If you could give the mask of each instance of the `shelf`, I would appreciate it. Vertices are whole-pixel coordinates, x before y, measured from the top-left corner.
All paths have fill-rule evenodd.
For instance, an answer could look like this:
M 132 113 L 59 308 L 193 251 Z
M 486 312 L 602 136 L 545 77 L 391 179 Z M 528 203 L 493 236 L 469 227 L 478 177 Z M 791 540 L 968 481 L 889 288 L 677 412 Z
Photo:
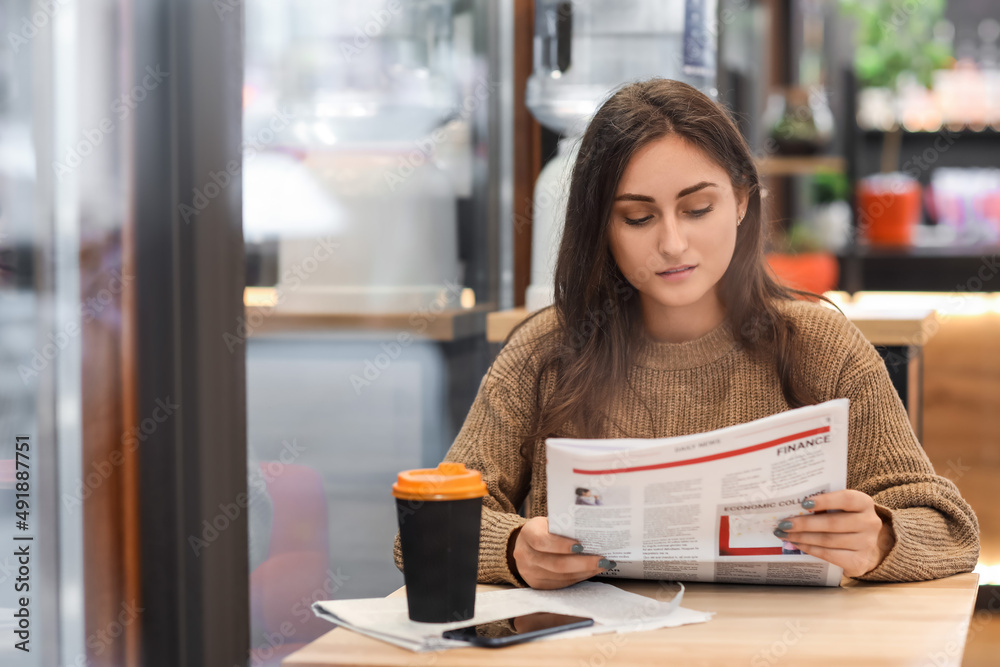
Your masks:
M 373 334 L 388 336 L 405 333 L 420 339 L 446 342 L 483 335 L 486 331 L 486 315 L 495 309 L 494 304 L 482 304 L 466 308 L 451 308 L 436 312 L 426 309 L 410 312 L 388 313 L 285 313 L 274 307 L 273 290 L 266 288 L 247 288 L 244 293 L 245 318 L 251 337 L 322 332 Z
M 844 259 L 855 258 L 871 259 L 892 258 L 980 258 L 1000 254 L 1000 245 L 989 245 L 921 246 L 893 246 L 859 245 L 836 252 L 837 256 Z
M 843 157 L 834 155 L 827 155 L 823 156 L 775 156 L 758 159 L 757 163 L 758 171 L 761 176 L 790 176 L 832 172 L 837 173 L 843 173 L 846 168 L 846 161 Z
M 877 246 L 859 247 L 843 251 L 837 256 L 840 267 L 840 288 L 850 292 L 868 291 L 931 292 L 991 292 L 999 290 L 996 265 L 1000 254 L 1000 245 L 983 246 L 923 247 L 887 247 Z
M 525 308 L 515 308 L 509 310 L 490 312 L 486 318 L 486 332 L 487 340 L 492 343 L 503 342 L 512 329 L 530 314 Z
M 912 308 L 896 311 L 882 309 L 876 310 L 853 306 L 848 303 L 842 303 L 843 297 L 835 299 L 846 315 L 872 344 L 883 346 L 922 345 L 926 343 L 937 329 L 935 325 L 936 315 L 934 309 L 920 308 Z M 510 309 L 487 314 L 487 341 L 492 342 L 503 342 L 512 329 L 530 314 L 525 308 Z
M 880 137 L 884 135 L 899 132 L 904 136 L 923 137 L 933 137 L 940 134 L 946 134 L 963 138 L 967 137 L 984 138 L 996 138 L 1000 137 L 1000 131 L 990 127 L 980 130 L 975 130 L 967 128 L 952 130 L 943 127 L 933 131 L 921 130 L 899 130 L 861 129 L 859 131 L 863 136 L 870 137 Z

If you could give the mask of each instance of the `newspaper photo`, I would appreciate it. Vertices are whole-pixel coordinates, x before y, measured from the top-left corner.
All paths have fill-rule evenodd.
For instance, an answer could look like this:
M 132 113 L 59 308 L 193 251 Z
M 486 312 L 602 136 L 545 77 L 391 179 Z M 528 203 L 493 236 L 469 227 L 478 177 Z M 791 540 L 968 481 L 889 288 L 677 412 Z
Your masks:
M 798 551 L 794 545 L 773 535 L 781 519 L 809 513 L 800 504 L 811 495 L 846 489 L 848 399 L 838 399 L 710 432 L 659 439 L 589 439 L 550 438 L 546 441 L 549 532 L 578 540 L 587 554 L 599 554 L 617 563 L 601 576 L 707 582 L 839 586 L 843 569 Z

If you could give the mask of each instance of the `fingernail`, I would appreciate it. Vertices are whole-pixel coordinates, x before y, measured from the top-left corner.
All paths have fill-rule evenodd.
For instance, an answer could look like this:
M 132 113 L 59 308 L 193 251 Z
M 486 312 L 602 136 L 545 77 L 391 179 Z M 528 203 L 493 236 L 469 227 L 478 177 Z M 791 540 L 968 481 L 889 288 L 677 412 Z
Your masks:
M 618 564 L 615 562 L 605 558 L 601 558 L 598 564 L 598 567 L 605 570 L 614 568 Z
M 574 544 L 571 548 L 572 553 L 578 554 L 583 552 L 583 546 L 580 544 Z
M 778 525 L 778 529 L 785 530 L 789 530 L 793 528 L 793 523 L 788 520 L 783 520 Z
M 801 506 L 805 509 L 813 509 L 815 506 L 815 501 L 812 499 L 805 499 L 801 504 Z
M 780 529 L 776 529 L 774 532 L 774 535 L 780 538 L 785 538 L 789 535 L 785 531 Z

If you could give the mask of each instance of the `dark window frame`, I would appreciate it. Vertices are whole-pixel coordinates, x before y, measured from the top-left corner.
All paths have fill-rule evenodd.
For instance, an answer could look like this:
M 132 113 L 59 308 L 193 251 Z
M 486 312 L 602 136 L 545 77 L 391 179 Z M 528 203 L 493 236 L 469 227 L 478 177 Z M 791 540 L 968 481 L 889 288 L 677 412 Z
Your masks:
M 229 352 L 222 334 L 234 331 L 243 312 L 244 258 L 240 173 L 201 209 L 194 202 L 195 187 L 203 192 L 212 172 L 225 172 L 227 163 L 242 162 L 242 2 L 226 2 L 227 13 L 218 14 L 214 3 L 195 0 L 139 0 L 133 4 L 127 29 L 133 42 L 131 60 L 134 74 L 158 65 L 168 73 L 164 94 L 153 96 L 133 111 L 134 132 L 130 156 L 135 180 L 129 225 L 136 264 L 137 413 L 140 419 L 150 415 L 167 399 L 178 406 L 174 415 L 157 426 L 139 446 L 139 489 L 141 522 L 142 664 L 148 667 L 230 666 L 246 664 L 249 649 L 248 534 L 246 511 L 241 511 L 196 555 L 190 538 L 204 538 L 203 526 L 247 493 L 245 359 L 242 345 Z

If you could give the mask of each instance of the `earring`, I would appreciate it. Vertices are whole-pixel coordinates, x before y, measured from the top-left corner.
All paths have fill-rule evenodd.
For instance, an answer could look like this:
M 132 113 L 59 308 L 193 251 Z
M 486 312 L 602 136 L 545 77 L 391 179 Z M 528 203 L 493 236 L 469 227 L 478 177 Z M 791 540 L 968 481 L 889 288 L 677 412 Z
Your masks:
M 740 213 L 737 223 L 738 228 L 741 224 L 743 217 L 744 219 L 745 213 L 746 212 L 741 212 L 743 213 Z

